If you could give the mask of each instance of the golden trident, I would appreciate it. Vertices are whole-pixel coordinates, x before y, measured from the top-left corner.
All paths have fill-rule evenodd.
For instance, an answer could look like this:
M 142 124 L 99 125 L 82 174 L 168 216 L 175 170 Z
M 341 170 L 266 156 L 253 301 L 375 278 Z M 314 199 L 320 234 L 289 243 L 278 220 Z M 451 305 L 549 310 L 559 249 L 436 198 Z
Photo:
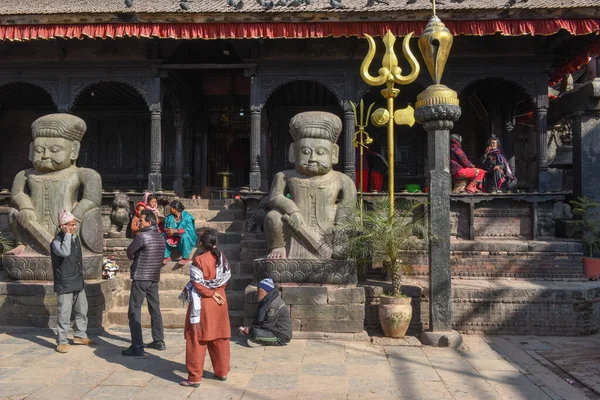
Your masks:
M 359 104 L 360 116 L 358 114 L 356 104 L 350 101 L 353 110 L 355 125 L 358 129 L 355 134 L 352 142 L 354 146 L 359 148 L 360 157 L 359 166 L 360 209 L 360 219 L 362 225 L 363 217 L 363 176 L 362 172 L 363 168 L 363 152 L 373 141 L 365 129 L 368 125 L 370 116 L 374 103 L 369 106 L 366 116 L 364 114 L 364 103 L 362 99 Z
M 380 68 L 376 77 L 370 75 L 369 68 L 374 58 L 376 50 L 375 40 L 369 35 L 365 34 L 369 44 L 369 50 L 360 68 L 361 77 L 369 86 L 379 86 L 385 84 L 386 88 L 381 90 L 381 94 L 387 101 L 387 109 L 379 108 L 372 114 L 372 123 L 377 126 L 384 126 L 387 122 L 388 130 L 387 140 L 388 154 L 388 189 L 390 201 L 390 216 L 394 214 L 394 122 L 398 125 L 406 125 L 413 126 L 415 121 L 414 116 L 414 109 L 410 106 L 394 112 L 394 100 L 401 91 L 393 86 L 396 84 L 407 85 L 413 82 L 419 75 L 420 67 L 415 57 L 410 50 L 409 44 L 413 31 L 404 38 L 402 47 L 404 56 L 408 61 L 412 71 L 409 75 L 402 75 L 402 70 L 398 65 L 398 61 L 394 49 L 395 37 L 389 29 L 383 39 L 386 49 L 382 62 L 382 68 Z

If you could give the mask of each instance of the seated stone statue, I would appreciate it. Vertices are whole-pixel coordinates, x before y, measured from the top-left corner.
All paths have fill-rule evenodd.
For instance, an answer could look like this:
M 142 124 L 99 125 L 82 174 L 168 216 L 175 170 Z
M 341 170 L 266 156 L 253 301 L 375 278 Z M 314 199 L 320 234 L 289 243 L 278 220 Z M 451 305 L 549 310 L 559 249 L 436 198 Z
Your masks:
M 59 214 L 64 210 L 71 212 L 81 223 L 79 233 L 83 247 L 84 263 L 84 271 L 87 279 L 101 272 L 102 253 L 102 229 L 100 207 L 102 192 L 101 176 L 91 169 L 77 167 L 76 162 L 80 149 L 80 142 L 86 130 L 86 124 L 81 118 L 67 114 L 50 114 L 33 121 L 32 130 L 33 141 L 30 145 L 29 156 L 34 168 L 19 172 L 14 179 L 11 194 L 11 200 L 14 207 L 9 214 L 9 221 L 17 242 L 17 247 L 7 254 L 3 262 L 10 278 L 17 279 L 52 279 L 49 257 L 50 244 L 59 226 L 58 221 Z M 86 273 L 86 266 L 94 270 Z
M 279 172 L 275 176 L 269 196 L 269 205 L 270 209 L 265 218 L 265 231 L 269 258 L 316 259 L 324 260 L 339 257 L 343 247 L 339 245 L 342 241 L 335 240 L 335 231 L 336 223 L 346 216 L 348 212 L 356 206 L 356 188 L 351 178 L 339 172 L 332 170 L 332 166 L 338 162 L 339 147 L 336 143 L 342 129 L 342 122 L 336 115 L 325 112 L 306 112 L 296 115 L 290 122 L 290 132 L 294 140 L 289 149 L 289 161 L 295 164 L 295 169 Z

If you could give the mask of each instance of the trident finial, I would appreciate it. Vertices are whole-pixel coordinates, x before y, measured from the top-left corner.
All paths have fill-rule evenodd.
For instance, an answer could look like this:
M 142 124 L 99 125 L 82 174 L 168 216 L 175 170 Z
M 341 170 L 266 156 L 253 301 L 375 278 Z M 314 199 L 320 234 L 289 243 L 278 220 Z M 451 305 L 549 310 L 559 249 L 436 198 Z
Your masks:
M 369 50 L 361 66 L 360 73 L 364 81 L 371 86 L 378 86 L 385 83 L 391 88 L 396 83 L 402 85 L 406 85 L 412 83 L 418 76 L 420 71 L 420 67 L 415 57 L 410 50 L 409 43 L 413 33 L 408 34 L 403 41 L 403 52 L 409 63 L 412 70 L 410 75 L 403 76 L 401 68 L 398 65 L 398 61 L 394 50 L 395 36 L 388 30 L 383 40 L 386 47 L 385 54 L 382 61 L 382 68 L 378 70 L 379 75 L 375 77 L 369 74 L 369 68 L 376 52 L 376 47 L 374 39 L 370 35 L 365 34 L 369 44 Z

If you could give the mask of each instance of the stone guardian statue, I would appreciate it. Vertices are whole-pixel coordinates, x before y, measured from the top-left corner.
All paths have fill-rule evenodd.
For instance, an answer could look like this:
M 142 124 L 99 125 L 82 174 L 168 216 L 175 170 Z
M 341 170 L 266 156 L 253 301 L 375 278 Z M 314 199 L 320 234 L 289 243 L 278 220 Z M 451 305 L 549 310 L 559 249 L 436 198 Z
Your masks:
M 50 244 L 59 226 L 58 221 L 59 213 L 65 210 L 70 211 L 80 222 L 79 234 L 83 245 L 84 273 L 87 279 L 99 278 L 101 273 L 102 253 L 102 228 L 100 208 L 102 193 L 101 177 L 95 170 L 76 167 L 81 140 L 86 131 L 86 124 L 81 118 L 68 114 L 49 114 L 39 118 L 31 124 L 33 140 L 29 149 L 29 160 L 33 163 L 33 168 L 19 172 L 14 179 L 11 194 L 12 209 L 9 214 L 9 221 L 17 242 L 17 247 L 6 254 L 4 260 L 5 274 L 12 279 L 52 280 L 52 271 L 49 254 Z
M 356 207 L 356 190 L 354 182 L 345 174 L 332 170 L 333 165 L 338 162 L 339 147 L 336 143 L 342 129 L 342 122 L 336 115 L 325 112 L 304 112 L 293 117 L 290 122 L 290 132 L 294 140 L 289 149 L 289 161 L 295 164 L 295 169 L 280 172 L 275 175 L 269 197 L 268 204 L 271 209 L 265 217 L 265 230 L 269 259 L 287 258 L 294 259 L 316 259 L 323 260 L 340 258 L 343 251 L 342 241 L 336 239 L 336 223 L 347 216 L 349 211 Z

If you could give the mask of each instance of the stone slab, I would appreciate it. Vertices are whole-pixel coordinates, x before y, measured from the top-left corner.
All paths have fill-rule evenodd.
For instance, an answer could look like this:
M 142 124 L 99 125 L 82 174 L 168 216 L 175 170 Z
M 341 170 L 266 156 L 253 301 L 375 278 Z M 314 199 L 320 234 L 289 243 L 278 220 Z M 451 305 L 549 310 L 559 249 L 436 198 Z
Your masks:
M 364 305 L 360 304 L 350 304 L 346 305 L 291 305 L 291 317 L 295 319 L 308 320 L 308 319 L 327 320 L 359 320 L 363 323 L 365 316 L 365 312 Z
M 299 287 L 289 286 L 281 287 L 282 298 L 287 305 L 324 305 L 328 304 L 328 288 L 326 287 L 303 286 Z
M 360 319 L 348 320 L 326 320 L 308 319 L 306 320 L 301 320 L 301 331 L 331 332 L 345 332 L 358 333 L 363 331 L 364 321 Z
M 364 288 L 360 287 L 354 288 L 329 288 L 327 293 L 328 297 L 328 304 L 340 304 L 361 303 L 365 303 L 365 292 Z

